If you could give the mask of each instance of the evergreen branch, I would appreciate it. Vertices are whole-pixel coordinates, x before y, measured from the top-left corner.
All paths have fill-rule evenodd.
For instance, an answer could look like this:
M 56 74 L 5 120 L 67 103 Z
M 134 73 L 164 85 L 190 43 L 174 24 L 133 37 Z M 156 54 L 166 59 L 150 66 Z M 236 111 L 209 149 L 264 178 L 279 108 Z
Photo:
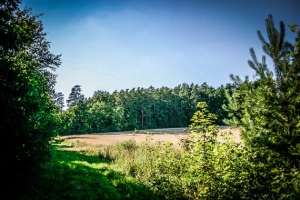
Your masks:
M 262 48 L 265 53 L 271 57 L 272 57 L 271 52 L 269 46 L 263 46 Z
M 252 60 L 248 60 L 248 64 L 251 68 L 255 70 L 256 74 L 257 72 L 257 67 L 256 69 L 255 65 Z
M 270 43 L 274 48 L 274 44 L 276 43 L 276 32 L 274 23 L 272 15 L 268 15 L 268 17 L 265 21 L 267 30 L 268 38 L 270 42 Z
M 262 64 L 263 70 L 268 72 L 269 71 L 267 67 L 266 60 L 266 56 L 262 56 Z
M 257 66 L 259 65 L 255 52 L 253 48 L 250 48 L 250 53 L 253 61 L 256 67 Z
M 263 45 L 263 50 L 265 48 L 269 49 L 270 45 L 267 41 L 266 43 L 266 41 L 259 30 L 258 29 L 257 34 L 259 39 Z M 266 52 L 269 56 L 270 53 L 265 51 L 265 54 Z
M 285 25 L 283 21 L 281 21 L 280 24 L 280 33 L 279 48 L 282 49 L 283 49 L 285 45 L 284 41 L 285 33 Z

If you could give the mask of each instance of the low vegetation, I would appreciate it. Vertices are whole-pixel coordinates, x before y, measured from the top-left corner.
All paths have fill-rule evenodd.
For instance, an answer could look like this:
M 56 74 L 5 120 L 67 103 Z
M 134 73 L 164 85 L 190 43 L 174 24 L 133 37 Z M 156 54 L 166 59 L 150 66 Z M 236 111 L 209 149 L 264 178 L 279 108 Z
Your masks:
M 253 150 L 229 138 L 231 133 L 223 133 L 224 142 L 217 141 L 218 126 L 212 124 L 216 116 L 206 111 L 207 104 L 203 102 L 198 104 L 198 109 L 193 116 L 190 135 L 180 140 L 180 148 L 174 148 L 172 143 L 168 142 L 152 141 L 152 135 L 148 132 L 148 137 L 143 143 L 139 144 L 134 140 L 129 140 L 113 145 L 103 145 L 93 146 L 85 142 L 78 141 L 60 141 L 54 148 L 52 161 L 45 166 L 44 173 L 33 187 L 32 197 L 42 196 L 46 199 L 156 199 L 298 199 L 300 194 L 297 189 L 297 178 L 290 162 L 276 153 L 264 148 Z
M 295 189 L 294 171 L 290 169 L 290 162 L 282 158 L 277 154 L 264 148 L 252 150 L 228 138 L 231 133 L 224 133 L 225 142 L 218 142 L 216 135 L 218 131 L 218 127 L 211 124 L 214 115 L 207 112 L 205 103 L 198 103 L 199 110 L 193 115 L 192 134 L 188 137 L 181 141 L 181 149 L 173 148 L 171 143 L 165 142 L 161 142 L 151 143 L 151 136 L 141 145 L 137 145 L 133 139 L 113 146 L 109 146 L 99 151 L 100 158 L 111 161 L 122 173 L 133 177 L 140 183 L 147 186 L 158 196 L 162 199 L 297 199 L 299 196 Z
M 23 199 L 47 199 L 51 200 L 72 199 L 76 200 L 87 199 L 140 199 L 157 199 L 153 192 L 148 188 L 140 183 L 132 177 L 124 175 L 116 168 L 109 163 L 108 160 L 99 158 L 99 150 L 94 147 L 88 148 L 83 151 L 75 151 L 74 147 L 87 147 L 89 144 L 77 142 L 70 143 L 63 141 L 57 141 L 53 148 L 52 157 L 51 161 L 45 165 L 43 171 L 34 183 L 32 183 L 31 188 L 23 195 Z

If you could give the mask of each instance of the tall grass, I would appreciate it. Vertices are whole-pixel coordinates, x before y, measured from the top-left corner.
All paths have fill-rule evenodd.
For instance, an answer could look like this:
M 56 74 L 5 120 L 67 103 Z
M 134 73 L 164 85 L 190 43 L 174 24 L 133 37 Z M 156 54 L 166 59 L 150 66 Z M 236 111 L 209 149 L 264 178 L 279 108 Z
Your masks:
M 147 186 L 158 196 L 162 199 L 184 199 L 183 190 L 180 178 L 180 172 L 185 166 L 185 162 L 181 158 L 181 150 L 177 148 L 174 148 L 170 142 L 157 142 L 153 143 L 151 140 L 150 134 L 145 142 L 141 144 L 137 144 L 135 140 L 130 140 L 114 145 L 107 146 L 99 152 L 99 157 L 112 161 L 113 166 L 124 174 L 134 177 L 139 183 Z
M 277 195 L 272 190 L 279 185 L 275 184 L 271 186 L 272 180 L 272 176 L 276 176 L 275 169 L 263 166 L 257 157 L 259 153 L 246 150 L 243 145 L 234 142 L 227 138 L 225 143 L 214 141 L 208 136 L 205 138 L 193 135 L 185 139 L 181 149 L 175 148 L 170 142 L 158 142 L 152 143 L 148 141 L 138 145 L 134 140 L 125 141 L 116 145 L 107 146 L 99 151 L 99 157 L 110 161 L 114 169 L 118 169 L 123 174 L 128 175 L 136 179 L 140 185 L 144 185 L 151 189 L 160 199 L 271 199 Z
M 86 143 L 75 141 L 76 142 L 68 143 L 64 142 L 60 144 L 60 147 L 55 147 L 53 150 L 53 155 L 52 159 L 45 167 L 42 175 L 32 185 L 31 189 L 24 197 L 24 199 L 42 199 L 57 200 L 68 199 L 77 200 L 88 199 L 92 200 L 119 199 L 158 199 L 151 190 L 144 185 L 137 182 L 134 178 L 125 175 L 111 166 L 107 161 L 99 158 L 99 148 L 91 147 Z M 74 151 L 74 147 L 88 147 L 80 152 Z
M 278 161 L 275 169 L 272 163 L 265 165 L 261 152 L 248 151 L 244 146 L 225 138 L 225 142 L 218 142 L 212 134 L 197 135 L 193 134 L 181 140 L 181 148 L 174 147 L 170 142 L 152 142 L 150 133 L 143 144 L 137 144 L 135 140 L 128 140 L 115 145 L 103 146 L 92 146 L 86 143 L 78 141 L 70 142 L 64 142 L 53 150 L 53 158 L 44 169 L 44 173 L 36 183 L 32 185 L 32 189 L 23 199 L 153 199 L 279 199 L 281 190 L 287 192 L 291 189 L 291 184 L 279 176 L 284 168 L 283 163 Z M 284 200 L 293 198 L 280 198 Z

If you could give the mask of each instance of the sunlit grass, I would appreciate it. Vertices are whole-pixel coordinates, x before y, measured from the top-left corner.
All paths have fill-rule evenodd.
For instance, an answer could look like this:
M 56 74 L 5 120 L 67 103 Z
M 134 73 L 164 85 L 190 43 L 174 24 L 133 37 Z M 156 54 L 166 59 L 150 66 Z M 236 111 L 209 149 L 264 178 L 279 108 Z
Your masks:
M 52 160 L 45 167 L 44 173 L 33 187 L 34 189 L 29 199 L 62 199 L 166 199 L 194 199 L 199 196 L 197 191 L 203 188 L 201 184 L 197 182 L 201 177 L 202 171 L 198 169 L 210 162 L 214 164 L 214 160 L 206 160 L 201 163 L 198 162 L 200 154 L 195 151 L 183 150 L 186 148 L 176 148 L 171 142 L 153 141 L 152 135 L 149 133 L 145 141 L 139 144 L 134 140 L 128 140 L 112 145 L 94 145 L 78 140 L 57 140 L 54 144 Z M 196 147 L 200 148 L 202 143 Z M 196 169 L 197 173 L 193 173 Z
M 128 176 L 121 174 L 117 169 L 112 167 L 108 162 L 101 160 L 95 151 L 89 154 L 72 150 L 72 148 L 68 147 L 66 143 L 62 142 L 53 149 L 53 156 L 51 161 L 45 166 L 44 173 L 40 176 L 38 180 L 32 187 L 33 188 L 24 199 L 94 199 L 156 199 L 150 189 L 140 184 L 134 179 Z

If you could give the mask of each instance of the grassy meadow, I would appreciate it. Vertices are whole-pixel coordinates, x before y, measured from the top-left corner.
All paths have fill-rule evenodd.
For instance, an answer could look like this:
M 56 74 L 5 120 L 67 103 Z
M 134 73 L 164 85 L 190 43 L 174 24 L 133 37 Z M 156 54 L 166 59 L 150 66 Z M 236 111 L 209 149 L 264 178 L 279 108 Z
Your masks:
M 111 145 L 93 144 L 78 140 L 68 140 L 57 137 L 53 143 L 52 158 L 50 162 L 45 165 L 43 173 L 32 186 L 31 190 L 25 195 L 24 199 L 269 199 L 279 194 L 281 187 L 287 189 L 292 188 L 287 184 L 283 186 L 284 180 L 275 176 L 281 173 L 280 163 L 276 163 L 277 168 L 273 167 L 273 162 L 268 165 L 261 165 L 263 157 L 256 152 L 247 151 L 242 144 L 233 140 L 229 132 L 223 132 L 223 141 L 219 141 L 211 134 L 192 134 L 179 141 L 180 148 L 167 141 L 153 141 L 153 135 L 149 132 L 145 141 L 141 143 L 131 139 Z
M 193 183 L 193 180 L 188 178 L 191 175 L 189 169 L 189 159 L 186 155 L 187 151 L 182 148 L 175 147 L 171 142 L 153 142 L 152 135 L 149 133 L 145 141 L 139 144 L 134 140 L 129 140 L 112 145 L 93 145 L 80 140 L 73 141 L 56 138 L 53 144 L 52 160 L 45 166 L 44 171 L 37 181 L 33 185 L 31 191 L 27 193 L 25 199 L 112 199 L 196 199 L 200 198 L 197 184 Z
M 90 146 L 83 142 L 69 142 L 57 139 L 55 143 L 53 143 L 53 156 L 50 162 L 46 165 L 42 174 L 34 184 L 33 182 L 31 191 L 25 195 L 24 199 L 117 199 L 158 199 L 151 190 L 142 184 L 138 183 L 136 179 L 122 173 L 119 168 L 114 165 L 109 158 L 103 158 L 100 153 L 101 151 L 99 148 Z M 86 150 L 77 150 L 84 146 Z

